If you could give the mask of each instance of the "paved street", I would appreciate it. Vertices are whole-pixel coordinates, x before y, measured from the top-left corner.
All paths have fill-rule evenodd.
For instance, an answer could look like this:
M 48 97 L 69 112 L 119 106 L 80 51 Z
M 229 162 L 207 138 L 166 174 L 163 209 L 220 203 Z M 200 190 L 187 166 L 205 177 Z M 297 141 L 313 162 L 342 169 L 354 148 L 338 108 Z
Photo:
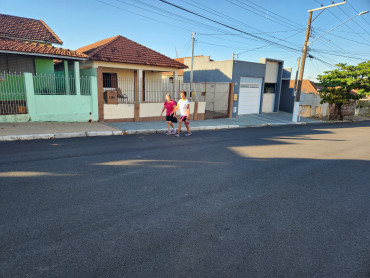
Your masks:
M 0 142 L 0 277 L 370 277 L 370 185 L 369 180 L 370 158 L 370 122 L 354 123 L 298 125 L 195 132 L 192 136 L 176 138 L 160 134 L 61 139 L 32 141 Z

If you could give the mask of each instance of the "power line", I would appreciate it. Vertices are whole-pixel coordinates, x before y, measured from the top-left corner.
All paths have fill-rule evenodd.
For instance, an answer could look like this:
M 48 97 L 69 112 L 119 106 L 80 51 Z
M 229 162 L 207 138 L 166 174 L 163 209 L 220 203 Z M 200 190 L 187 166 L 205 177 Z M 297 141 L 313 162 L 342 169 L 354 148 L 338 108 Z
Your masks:
M 182 17 L 179 15 L 157 7 L 139 0 L 136 0 L 136 2 L 144 6 L 145 7 L 140 7 L 122 0 L 115 0 L 118 2 L 129 5 L 142 10 L 148 11 L 148 12 L 167 17 L 174 19 L 172 20 L 181 21 L 187 23 L 189 23 L 195 26 L 199 26 L 200 25 L 210 29 L 222 31 L 222 30 L 203 23 L 184 17 Z M 154 11 L 153 8 L 154 9 L 160 12 L 160 13 Z M 147 7 L 149 7 L 153 9 L 148 9 Z
M 336 34 L 331 33 L 327 35 L 329 36 L 333 36 L 341 38 L 345 40 L 346 40 L 360 44 L 368 46 L 370 46 L 370 44 L 365 43 L 354 40 L 344 37 L 340 36 Z
M 354 23 L 358 26 L 363 30 L 369 34 L 367 30 L 364 29 L 361 25 L 356 22 L 356 20 L 353 20 L 353 24 Z M 341 7 L 337 7 L 348 17 L 350 17 Z M 362 37 L 362 36 L 358 34 L 358 35 Z M 357 14 L 359 14 L 358 12 Z
M 319 44 L 322 44 L 336 52 L 337 54 L 338 52 L 349 56 L 350 55 L 354 54 L 345 50 L 341 47 L 337 45 L 331 41 L 324 38 L 324 39 L 318 41 Z M 313 33 L 314 35 L 314 30 Z
M 330 10 L 327 11 L 338 20 L 340 21 L 338 22 L 342 22 L 342 20 Z M 348 25 L 344 25 L 351 30 L 355 35 L 356 33 L 356 31 Z M 319 1 L 315 0 L 314 1 L 321 5 L 321 3 Z M 361 35 L 357 34 L 359 36 L 366 41 L 368 40 L 364 39 Z
M 355 57 L 343 55 L 341 55 L 337 53 L 332 53 L 327 51 L 313 50 L 311 48 L 311 52 L 315 52 L 322 53 L 329 55 L 338 56 L 348 58 L 362 60 L 369 60 L 365 58 Z
M 347 2 L 358 15 L 359 13 L 348 0 Z M 362 20 L 370 26 L 370 24 L 365 18 L 361 17 Z
M 283 19 L 288 22 L 293 24 L 301 28 L 305 28 L 306 27 L 298 23 L 294 22 L 290 19 L 284 17 L 280 14 L 274 12 L 262 6 L 261 6 L 250 0 L 245 0 L 247 1 L 263 10 L 268 10 L 269 14 L 271 13 L 277 15 L 277 19 L 281 20 L 282 19 Z
M 163 24 L 168 25 L 168 24 L 162 21 L 148 17 L 138 13 L 125 9 L 122 8 L 106 2 L 101 0 L 94 0 L 96 1 L 111 7 L 125 11 L 129 13 L 131 13 L 138 16 L 145 18 L 152 21 L 158 22 Z M 176 27 L 190 32 L 192 31 L 181 26 L 179 26 L 173 25 L 176 26 Z
M 251 29 L 255 30 L 261 34 L 265 34 L 269 37 L 279 40 L 281 40 L 281 39 L 269 34 L 275 32 L 263 32 L 260 30 L 252 26 L 240 21 L 233 18 L 223 13 L 219 12 L 216 10 L 202 4 L 194 1 L 195 0 L 189 0 L 195 4 L 190 3 L 186 0 L 181 0 L 184 2 L 192 6 L 192 7 L 196 7 L 214 16 L 216 16 L 233 22 L 237 24 L 235 26 L 239 27 L 238 26 L 238 25 L 245 26 Z M 292 42 L 288 42 L 292 44 L 299 45 L 297 44 Z M 292 29 L 293 31 L 298 30 L 296 29 Z M 256 33 L 250 33 L 253 34 L 258 34 Z M 289 31 L 291 30 L 286 30 Z
M 276 23 L 282 25 L 286 25 L 284 26 L 288 25 L 282 21 L 278 21 L 267 17 L 267 19 L 265 15 L 266 14 L 261 14 L 256 11 L 252 10 L 251 10 L 245 7 L 250 7 L 250 6 L 242 2 L 238 1 L 236 1 L 242 5 L 240 5 L 232 1 L 228 0 L 225 0 L 228 2 L 242 9 L 250 12 L 256 15 Z M 291 28 L 291 24 L 290 24 L 287 26 Z M 297 26 L 292 25 L 295 27 Z
M 284 33 L 297 31 L 299 30 L 300 32 L 305 29 L 300 28 L 302 29 L 296 29 L 286 30 L 274 31 L 264 32 L 250 33 L 256 35 L 261 34 L 278 33 Z M 230 34 L 217 34 L 213 33 L 207 34 L 201 33 L 200 35 L 218 36 L 218 35 L 222 36 L 223 35 L 240 36 L 240 34 L 228 33 Z
M 176 8 L 182 10 L 186 12 L 197 16 L 202 18 L 220 25 L 233 30 L 244 34 L 263 41 L 272 43 L 273 44 L 277 46 L 289 49 L 297 52 L 301 52 L 301 50 L 296 49 L 279 43 L 271 41 L 267 39 L 260 37 L 231 26 L 220 22 L 216 20 L 210 18 L 199 14 L 190 10 L 177 5 L 164 0 L 157 0 L 159 1 Z
M 252 49 L 239 53 L 237 53 L 237 55 L 244 54 L 244 53 L 256 50 L 269 46 L 271 44 L 267 44 L 267 45 L 259 47 Z M 292 35 L 286 38 L 287 39 L 296 35 L 301 32 L 299 30 L 299 32 Z
M 310 55 L 309 57 L 312 58 L 316 59 L 316 60 L 321 62 L 333 68 L 337 68 L 335 65 L 331 64 L 328 62 L 322 59 L 317 57 L 317 56 L 315 57 Z

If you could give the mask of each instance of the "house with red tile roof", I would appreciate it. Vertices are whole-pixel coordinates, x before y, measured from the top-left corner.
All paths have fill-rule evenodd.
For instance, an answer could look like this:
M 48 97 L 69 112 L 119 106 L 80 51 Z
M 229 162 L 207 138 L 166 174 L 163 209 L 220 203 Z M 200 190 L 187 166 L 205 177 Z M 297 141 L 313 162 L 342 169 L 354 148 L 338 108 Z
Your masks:
M 92 92 L 96 91 L 96 84 L 92 84 L 90 79 L 95 78 L 93 70 L 80 70 L 79 63 L 88 59 L 87 54 L 59 47 L 63 42 L 43 20 L 27 18 L 10 15 L 0 14 L 0 122 L 5 121 L 82 121 L 97 120 L 97 109 L 93 105 L 95 97 Z M 62 62 L 58 72 L 55 67 L 55 61 Z M 86 95 L 86 98 L 80 98 L 80 94 Z
M 45 73 L 49 74 L 54 73 L 54 64 L 54 59 L 66 61 L 71 67 L 74 61 L 80 61 L 87 60 L 87 55 L 64 48 L 53 46 L 53 44 L 60 45 L 64 44 L 61 40 L 44 21 L 10 15 L 0 14 L 0 72 L 30 72 L 34 74 L 41 73 Z
M 177 71 L 188 67 L 183 64 L 160 53 L 140 44 L 120 35 L 118 35 L 85 46 L 75 50 L 88 56 L 88 60 L 80 63 L 81 69 L 98 68 L 98 80 L 101 79 L 98 83 L 99 109 L 99 118 L 102 120 L 134 120 L 133 104 L 138 103 L 149 104 L 149 103 L 157 105 L 146 105 L 145 110 L 141 109 L 140 113 L 136 110 L 137 118 L 141 120 L 149 120 L 160 119 L 159 115 L 166 93 L 173 94 L 178 93 L 177 82 L 173 82 L 164 84 L 162 80 L 162 72 L 172 72 L 177 80 Z

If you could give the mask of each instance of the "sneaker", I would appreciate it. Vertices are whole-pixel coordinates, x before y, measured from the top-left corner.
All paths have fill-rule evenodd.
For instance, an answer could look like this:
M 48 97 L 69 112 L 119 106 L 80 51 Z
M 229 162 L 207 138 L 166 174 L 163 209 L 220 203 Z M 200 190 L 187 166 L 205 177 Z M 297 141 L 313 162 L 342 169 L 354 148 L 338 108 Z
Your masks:
M 181 136 L 177 133 L 176 135 L 175 133 L 175 137 L 179 137 Z
M 173 130 L 171 134 L 176 134 L 176 130 Z
M 171 131 L 169 131 L 165 133 L 167 134 L 165 135 L 171 135 L 172 134 Z
M 189 136 L 193 134 L 190 132 L 189 132 L 185 134 L 185 136 Z

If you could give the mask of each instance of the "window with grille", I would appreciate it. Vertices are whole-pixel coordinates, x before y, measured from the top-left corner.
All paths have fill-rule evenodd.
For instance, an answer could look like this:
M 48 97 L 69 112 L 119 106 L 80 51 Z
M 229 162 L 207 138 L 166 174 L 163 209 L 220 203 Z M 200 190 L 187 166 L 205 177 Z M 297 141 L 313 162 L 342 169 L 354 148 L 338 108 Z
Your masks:
M 106 88 L 118 88 L 118 84 L 117 73 L 103 73 L 103 87 Z

